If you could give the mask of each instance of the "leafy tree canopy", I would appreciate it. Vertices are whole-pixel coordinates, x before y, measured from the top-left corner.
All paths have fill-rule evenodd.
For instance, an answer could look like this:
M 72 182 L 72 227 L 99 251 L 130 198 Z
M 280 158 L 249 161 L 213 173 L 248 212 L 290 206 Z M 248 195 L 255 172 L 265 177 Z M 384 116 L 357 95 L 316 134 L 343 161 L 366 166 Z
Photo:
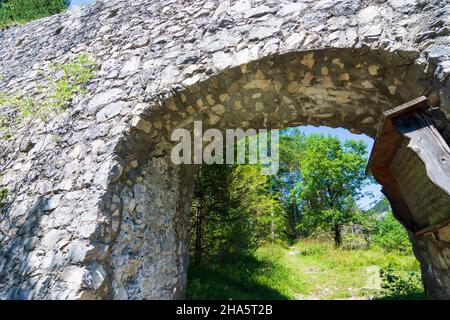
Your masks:
M 190 249 L 193 260 L 197 264 L 213 259 L 221 261 L 234 259 L 252 252 L 263 241 L 273 241 L 283 236 L 285 225 L 283 213 L 275 195 L 268 191 L 269 184 L 268 177 L 261 174 L 259 165 L 203 165 L 194 180 L 195 185 L 190 217 Z
M 0 29 L 3 29 L 7 27 L 28 22 L 34 20 L 62 12 L 68 8 L 70 4 L 70 0 L 0 0 Z
M 341 244 L 341 232 L 342 226 L 348 223 L 361 221 L 361 212 L 357 207 L 356 202 L 362 195 L 361 190 L 369 181 L 365 174 L 367 159 L 366 145 L 361 141 L 349 140 L 342 142 L 336 137 L 313 134 L 303 137 L 299 168 L 301 178 L 296 181 L 295 190 L 303 218 L 303 226 L 310 229 L 319 228 L 330 228 L 334 233 L 336 246 Z

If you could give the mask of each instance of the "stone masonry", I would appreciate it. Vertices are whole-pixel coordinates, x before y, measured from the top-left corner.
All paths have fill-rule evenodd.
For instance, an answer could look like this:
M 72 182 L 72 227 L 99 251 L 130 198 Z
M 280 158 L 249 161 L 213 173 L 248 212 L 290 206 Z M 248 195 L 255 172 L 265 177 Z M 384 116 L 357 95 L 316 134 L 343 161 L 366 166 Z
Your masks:
M 98 77 L 89 84 L 89 94 L 74 99 L 68 111 L 0 143 L 0 185 L 10 192 L 0 212 L 0 299 L 171 299 L 183 297 L 188 263 L 186 219 L 192 190 L 192 176 L 198 167 L 173 165 L 169 158 L 172 145 L 170 134 L 174 128 L 192 129 L 193 121 L 202 120 L 205 128 L 280 128 L 305 124 L 340 127 L 374 136 L 381 112 L 425 94 L 434 108 L 440 107 L 441 120 L 436 125 L 445 137 L 449 137 L 450 93 L 450 2 L 446 0 L 241 0 L 237 1 L 199 0 L 193 1 L 116 0 L 96 2 L 92 5 L 0 32 L 0 93 L 29 89 L 41 75 L 38 71 L 53 63 L 68 61 L 81 52 L 91 53 L 99 63 Z M 434 235 L 411 239 L 422 268 L 424 282 L 430 298 L 450 298 L 450 231 L 447 227 Z M 8 106 L 1 106 L 0 113 L 8 113 Z

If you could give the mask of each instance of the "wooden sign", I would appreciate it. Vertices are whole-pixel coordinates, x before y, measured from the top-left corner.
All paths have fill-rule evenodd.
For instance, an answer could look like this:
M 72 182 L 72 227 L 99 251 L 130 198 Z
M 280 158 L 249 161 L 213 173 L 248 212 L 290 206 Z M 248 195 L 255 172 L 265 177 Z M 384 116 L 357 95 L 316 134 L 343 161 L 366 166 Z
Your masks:
M 382 191 L 390 202 L 394 215 L 405 227 L 419 235 L 435 231 L 450 223 L 450 149 L 440 134 L 433 125 L 431 120 L 423 110 L 426 105 L 426 97 L 421 97 L 410 102 L 385 112 L 381 121 L 367 169 L 383 187 Z

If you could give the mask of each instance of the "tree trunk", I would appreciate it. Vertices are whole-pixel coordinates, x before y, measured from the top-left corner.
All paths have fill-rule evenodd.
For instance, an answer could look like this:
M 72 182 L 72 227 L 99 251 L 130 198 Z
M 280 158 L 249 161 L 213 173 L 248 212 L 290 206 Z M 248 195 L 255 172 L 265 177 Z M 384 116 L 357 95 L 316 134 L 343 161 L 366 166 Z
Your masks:
M 195 237 L 194 256 L 194 260 L 196 264 L 201 264 L 202 259 L 203 237 L 203 206 L 200 204 L 197 209 L 197 212 L 195 225 Z
M 296 203 L 294 199 L 294 202 L 292 202 L 293 212 L 293 229 L 294 237 L 297 238 L 298 238 L 297 224 L 298 212 L 298 208 Z
M 296 201 L 296 197 L 295 194 L 292 194 L 291 205 L 292 205 L 293 213 L 293 234 L 296 239 L 298 238 L 297 224 L 298 214 L 298 209 Z M 289 178 L 291 186 L 295 185 L 294 184 L 294 180 L 292 172 L 292 168 L 289 168 Z
M 275 229 L 274 218 L 274 214 L 275 213 L 271 212 L 271 239 L 272 242 L 275 242 Z
M 342 242 L 341 226 L 339 225 L 335 225 L 333 226 L 334 238 L 335 245 L 338 249 L 341 246 Z

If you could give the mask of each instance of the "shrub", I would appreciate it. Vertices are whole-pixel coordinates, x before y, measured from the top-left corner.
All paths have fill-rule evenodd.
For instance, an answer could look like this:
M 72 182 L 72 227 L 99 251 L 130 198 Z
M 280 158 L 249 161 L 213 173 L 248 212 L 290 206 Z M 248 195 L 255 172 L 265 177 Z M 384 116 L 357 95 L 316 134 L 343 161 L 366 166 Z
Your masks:
M 398 250 L 404 252 L 411 250 L 411 246 L 406 229 L 397 221 L 391 213 L 386 213 L 378 223 L 376 233 L 373 239 L 373 243 L 389 251 Z
M 424 298 L 424 290 L 420 274 L 419 272 L 397 272 L 390 268 L 381 270 L 382 289 L 382 293 L 385 299 L 417 299 Z
M 4 188 L 0 188 L 0 208 L 1 206 L 6 199 L 8 195 L 8 189 Z
M 15 112 L 9 112 L 9 114 L 0 116 L 0 132 L 1 136 L 5 141 L 15 135 L 17 129 L 25 126 L 35 120 L 47 121 L 50 116 L 63 112 L 77 94 L 83 95 L 87 93 L 86 87 L 89 81 L 95 77 L 96 73 L 96 61 L 88 54 L 84 53 L 79 55 L 73 60 L 62 64 L 50 65 L 48 72 L 40 71 L 44 80 L 35 82 L 35 90 L 30 90 L 26 93 L 20 91 L 12 94 L 0 92 L 0 106 L 4 106 Z

